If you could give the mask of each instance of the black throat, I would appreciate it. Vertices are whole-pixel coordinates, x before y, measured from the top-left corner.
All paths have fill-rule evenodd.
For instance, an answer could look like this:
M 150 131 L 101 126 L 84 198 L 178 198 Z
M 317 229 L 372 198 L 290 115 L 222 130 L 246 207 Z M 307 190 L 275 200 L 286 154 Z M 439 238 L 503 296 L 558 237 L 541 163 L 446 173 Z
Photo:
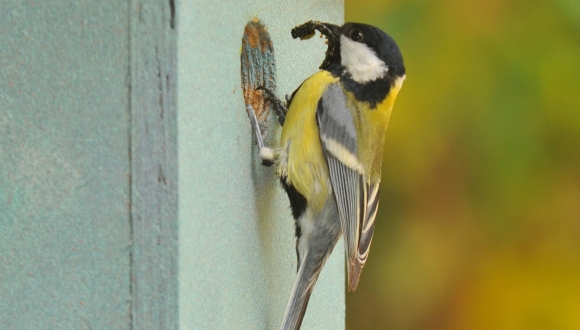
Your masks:
M 379 103 L 381 103 L 388 95 L 390 91 L 392 82 L 388 74 L 381 78 L 361 84 L 353 80 L 350 74 L 344 71 L 343 71 L 340 77 L 342 84 L 347 91 L 352 92 L 357 100 L 367 102 L 369 103 L 370 109 L 375 109 Z
M 387 73 L 381 78 L 364 83 L 359 83 L 353 80 L 352 77 L 340 63 L 340 56 L 336 56 L 324 69 L 330 72 L 335 77 L 339 77 L 343 86 L 347 91 L 352 92 L 357 100 L 369 103 L 370 109 L 375 109 L 379 103 L 381 103 L 388 96 L 393 82 L 395 78 Z

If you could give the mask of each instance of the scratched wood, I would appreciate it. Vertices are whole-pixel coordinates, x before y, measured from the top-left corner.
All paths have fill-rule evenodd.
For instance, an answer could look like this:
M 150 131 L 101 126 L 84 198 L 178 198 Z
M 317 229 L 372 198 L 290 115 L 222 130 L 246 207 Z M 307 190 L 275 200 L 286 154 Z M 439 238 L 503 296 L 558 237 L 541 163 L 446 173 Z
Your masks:
M 175 95 L 176 79 L 176 31 L 175 2 L 171 0 L 130 0 L 130 32 L 131 137 L 131 209 L 132 247 L 131 261 L 132 327 L 136 329 L 177 329 L 177 172 L 176 109 Z

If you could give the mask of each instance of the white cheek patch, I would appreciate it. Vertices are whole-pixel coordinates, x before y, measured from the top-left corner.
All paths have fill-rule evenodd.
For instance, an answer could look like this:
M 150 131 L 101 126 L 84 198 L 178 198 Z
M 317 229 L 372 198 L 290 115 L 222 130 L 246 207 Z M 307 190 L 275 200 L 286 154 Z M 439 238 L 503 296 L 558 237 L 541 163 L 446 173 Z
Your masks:
M 346 68 L 347 72 L 351 75 L 353 80 L 359 83 L 364 83 L 381 78 L 387 73 L 388 68 L 384 62 L 377 57 L 376 53 L 365 44 L 356 42 L 349 39 L 342 34 L 340 38 L 341 56 L 341 65 Z

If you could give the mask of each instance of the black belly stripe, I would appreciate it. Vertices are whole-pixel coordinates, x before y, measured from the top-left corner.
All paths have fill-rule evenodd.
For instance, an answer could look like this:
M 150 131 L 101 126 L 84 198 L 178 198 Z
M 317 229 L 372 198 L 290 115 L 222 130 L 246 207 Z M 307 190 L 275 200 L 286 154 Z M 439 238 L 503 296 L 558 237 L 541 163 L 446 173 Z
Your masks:
M 280 179 L 280 181 L 287 194 L 289 198 L 291 208 L 293 217 L 297 220 L 303 215 L 305 211 L 307 206 L 307 202 L 304 196 L 297 191 L 294 186 L 286 182 L 286 177 Z M 297 237 L 298 235 L 299 229 L 297 226 Z
M 289 198 L 292 214 L 295 220 L 296 251 L 297 259 L 297 272 L 299 268 L 301 263 L 299 249 L 299 241 L 302 234 L 301 228 L 298 219 L 306 212 L 307 202 L 304 196 L 297 191 L 294 186 L 286 182 L 286 177 L 282 177 L 280 181 L 286 192 Z

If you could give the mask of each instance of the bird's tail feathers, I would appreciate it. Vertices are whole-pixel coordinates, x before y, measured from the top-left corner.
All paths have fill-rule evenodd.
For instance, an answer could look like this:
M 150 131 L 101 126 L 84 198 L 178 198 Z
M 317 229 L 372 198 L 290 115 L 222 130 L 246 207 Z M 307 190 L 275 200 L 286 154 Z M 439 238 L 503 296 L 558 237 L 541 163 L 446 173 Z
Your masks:
M 280 330 L 299 330 L 302 323 L 310 297 L 320 273 L 324 262 L 322 264 L 308 257 L 308 251 L 303 257 L 297 275 L 286 309 L 283 321 Z
M 358 258 L 356 258 L 352 261 L 348 261 L 347 259 L 348 269 L 348 291 L 355 291 L 358 285 L 361 273 L 365 263 L 358 260 Z

